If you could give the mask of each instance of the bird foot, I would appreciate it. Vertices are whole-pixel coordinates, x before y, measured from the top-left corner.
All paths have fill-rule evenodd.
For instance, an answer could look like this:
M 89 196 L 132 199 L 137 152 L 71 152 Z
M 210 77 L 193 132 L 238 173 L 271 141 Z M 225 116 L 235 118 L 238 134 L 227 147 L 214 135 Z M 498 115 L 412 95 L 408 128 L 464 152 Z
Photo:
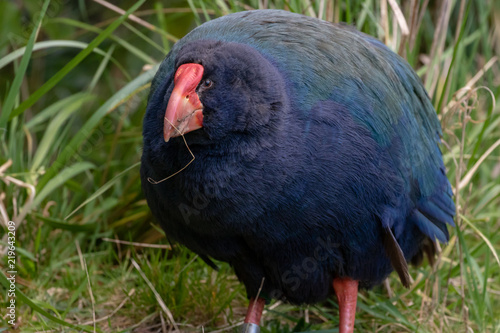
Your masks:
M 333 280 L 333 286 L 338 299 L 339 309 L 339 333 L 353 333 L 354 327 L 356 307 L 358 288 L 358 281 L 347 278 L 338 278 Z

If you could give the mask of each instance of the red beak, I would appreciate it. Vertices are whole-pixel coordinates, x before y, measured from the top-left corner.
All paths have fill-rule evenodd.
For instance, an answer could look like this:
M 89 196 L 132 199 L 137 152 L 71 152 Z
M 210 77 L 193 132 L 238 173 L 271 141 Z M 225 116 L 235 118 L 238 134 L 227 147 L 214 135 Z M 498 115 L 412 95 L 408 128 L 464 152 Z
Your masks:
M 167 143 L 171 137 L 176 137 L 189 132 L 203 127 L 203 116 L 202 111 L 203 107 L 196 92 L 196 88 L 201 80 L 204 70 L 203 65 L 192 63 L 188 63 L 180 66 L 175 73 L 174 82 L 174 87 L 167 106 L 164 119 L 164 139 Z

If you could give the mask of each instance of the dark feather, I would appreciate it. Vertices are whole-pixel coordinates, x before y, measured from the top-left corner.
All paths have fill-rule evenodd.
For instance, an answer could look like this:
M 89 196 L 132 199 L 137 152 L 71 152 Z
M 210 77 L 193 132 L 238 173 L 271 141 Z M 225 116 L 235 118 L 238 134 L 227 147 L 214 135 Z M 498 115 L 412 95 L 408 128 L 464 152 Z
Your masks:
M 392 266 L 397 273 L 403 285 L 407 288 L 409 288 L 411 284 L 411 278 L 408 270 L 408 266 L 402 250 L 401 249 L 391 229 L 386 227 L 384 229 L 383 240 L 385 251 L 390 260 Z
M 411 260 L 411 264 L 415 266 L 417 266 L 421 265 L 423 260 L 424 255 L 424 253 L 427 258 L 430 265 L 434 266 L 435 262 L 435 258 L 437 251 L 437 247 L 436 242 L 432 241 L 431 240 L 430 238 L 426 238 L 422 243 L 420 250 Z
M 199 255 L 201 259 L 213 269 L 218 271 L 219 269 L 219 268 L 210 258 L 205 255 Z

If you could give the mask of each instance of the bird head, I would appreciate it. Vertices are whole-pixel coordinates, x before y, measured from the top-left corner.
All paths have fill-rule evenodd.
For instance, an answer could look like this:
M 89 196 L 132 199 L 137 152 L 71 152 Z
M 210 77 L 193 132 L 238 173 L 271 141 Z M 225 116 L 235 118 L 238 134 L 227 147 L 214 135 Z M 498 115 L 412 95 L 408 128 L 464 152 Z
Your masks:
M 208 141 L 220 141 L 232 135 L 253 133 L 265 130 L 273 130 L 277 125 L 272 121 L 279 118 L 278 113 L 283 111 L 287 99 L 283 79 L 276 67 L 258 51 L 249 46 L 237 43 L 205 40 L 186 43 L 177 53 L 173 74 L 168 78 L 169 84 L 165 85 L 166 107 L 163 119 L 163 138 L 166 143 L 172 138 L 192 132 Z

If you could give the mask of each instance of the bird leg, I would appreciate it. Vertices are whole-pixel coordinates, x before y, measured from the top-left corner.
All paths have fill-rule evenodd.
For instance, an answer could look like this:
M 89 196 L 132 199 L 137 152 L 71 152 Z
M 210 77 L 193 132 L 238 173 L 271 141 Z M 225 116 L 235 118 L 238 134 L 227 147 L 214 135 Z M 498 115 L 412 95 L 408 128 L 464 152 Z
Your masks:
M 259 324 L 265 304 L 265 299 L 259 297 L 256 301 L 254 298 L 251 298 L 246 317 L 240 331 L 242 333 L 256 333 L 260 332 Z
M 338 300 L 339 308 L 339 333 L 353 333 L 354 327 L 356 307 L 358 287 L 358 281 L 347 278 L 336 278 L 333 282 L 333 287 L 337 296 Z

